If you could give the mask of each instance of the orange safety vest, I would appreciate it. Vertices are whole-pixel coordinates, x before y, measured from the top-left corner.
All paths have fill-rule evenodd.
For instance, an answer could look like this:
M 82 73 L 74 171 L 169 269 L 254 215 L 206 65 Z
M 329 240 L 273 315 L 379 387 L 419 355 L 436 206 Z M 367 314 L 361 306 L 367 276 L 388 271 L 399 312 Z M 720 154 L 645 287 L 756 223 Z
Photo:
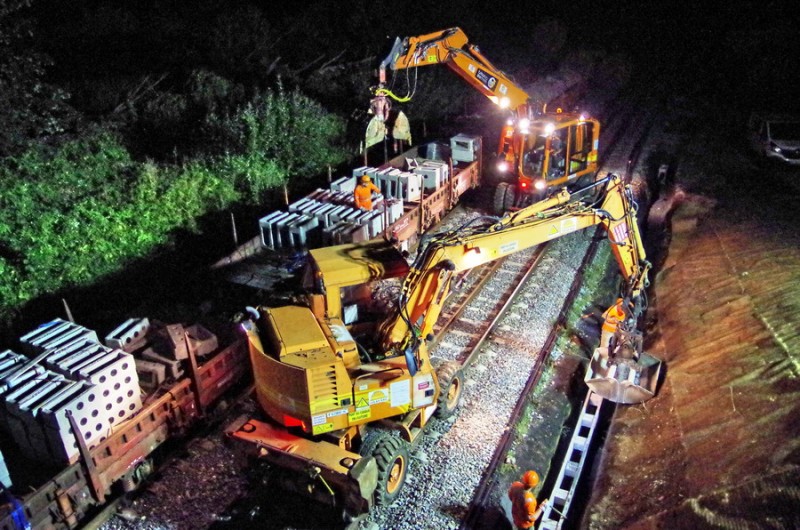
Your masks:
M 372 183 L 367 183 L 367 185 L 360 184 L 355 187 L 354 194 L 355 208 L 362 208 L 368 210 L 372 210 L 372 202 L 371 198 L 373 192 L 380 193 L 380 189 Z
M 609 308 L 603 313 L 604 321 L 602 327 L 602 332 L 615 333 L 619 323 L 623 321 L 625 317 L 625 313 L 622 304 L 618 303 Z
M 537 502 L 535 497 L 520 481 L 515 481 L 509 489 L 508 496 L 512 503 L 512 515 L 513 521 L 516 527 L 522 529 L 533 528 L 537 515 Z

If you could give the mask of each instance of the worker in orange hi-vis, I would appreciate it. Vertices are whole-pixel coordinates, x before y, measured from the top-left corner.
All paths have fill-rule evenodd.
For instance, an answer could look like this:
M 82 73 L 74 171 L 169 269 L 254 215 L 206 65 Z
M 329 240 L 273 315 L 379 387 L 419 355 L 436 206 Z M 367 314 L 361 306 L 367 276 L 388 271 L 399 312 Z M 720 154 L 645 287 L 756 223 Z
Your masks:
M 367 174 L 360 177 L 360 183 L 356 187 L 354 191 L 354 201 L 357 208 L 368 210 L 372 210 L 372 193 L 380 193 L 380 189 L 372 183 L 370 178 Z
M 532 528 L 546 506 L 548 502 L 546 498 L 537 509 L 537 502 L 532 490 L 539 484 L 539 477 L 537 472 L 528 470 L 522 477 L 521 481 L 515 481 L 509 489 L 508 494 L 512 504 L 512 516 L 514 524 L 518 529 L 528 529 Z
M 604 320 L 601 329 L 600 347 L 605 348 L 610 348 L 610 342 L 616 331 L 620 322 L 624 321 L 626 317 L 623 298 L 618 298 L 615 304 L 607 309 L 603 314 L 603 318 Z

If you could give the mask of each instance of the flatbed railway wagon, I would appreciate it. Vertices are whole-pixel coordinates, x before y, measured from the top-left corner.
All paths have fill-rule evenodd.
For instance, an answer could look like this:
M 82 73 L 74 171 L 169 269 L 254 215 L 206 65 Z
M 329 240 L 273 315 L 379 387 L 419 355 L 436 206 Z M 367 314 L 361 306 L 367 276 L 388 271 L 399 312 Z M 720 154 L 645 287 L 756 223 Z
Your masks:
M 352 169 L 352 174 L 333 179 L 328 189 L 320 188 L 291 204 L 284 210 L 271 212 L 259 220 L 260 234 L 237 248 L 238 249 L 212 266 L 217 270 L 271 251 L 288 253 L 326 246 L 377 239 L 394 240 L 401 249 L 412 247 L 423 233 L 435 224 L 458 204 L 464 193 L 480 185 L 483 172 L 481 151 L 483 142 L 480 137 L 459 134 L 450 138 L 449 144 L 433 142 L 412 147 L 379 166 L 363 166 Z M 373 201 L 373 208 L 370 212 L 354 207 L 353 192 L 359 178 L 365 174 L 370 176 L 373 183 L 382 191 Z
M 144 319 L 128 319 L 100 342 L 95 331 L 58 318 L 43 325 L 19 339 L 21 354 L 8 349 L 0 353 L 0 438 L 3 442 L 0 463 L 3 501 L 0 511 L 0 530 L 72 529 L 80 526 L 115 495 L 134 489 L 153 469 L 153 458 L 164 442 L 182 437 L 208 415 L 222 396 L 250 381 L 247 344 L 232 325 L 213 333 L 201 325 L 161 324 Z

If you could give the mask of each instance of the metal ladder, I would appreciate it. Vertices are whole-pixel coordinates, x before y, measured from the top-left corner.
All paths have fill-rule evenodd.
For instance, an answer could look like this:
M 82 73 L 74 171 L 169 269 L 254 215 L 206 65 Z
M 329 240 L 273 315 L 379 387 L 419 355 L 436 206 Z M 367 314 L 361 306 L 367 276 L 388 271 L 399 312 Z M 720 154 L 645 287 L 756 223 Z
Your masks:
M 584 404 L 557 479 L 550 500 L 543 513 L 542 518 L 537 527 L 540 530 L 560 530 L 566 521 L 566 517 L 584 465 L 598 419 L 603 399 L 593 392 L 589 391 L 585 399 Z

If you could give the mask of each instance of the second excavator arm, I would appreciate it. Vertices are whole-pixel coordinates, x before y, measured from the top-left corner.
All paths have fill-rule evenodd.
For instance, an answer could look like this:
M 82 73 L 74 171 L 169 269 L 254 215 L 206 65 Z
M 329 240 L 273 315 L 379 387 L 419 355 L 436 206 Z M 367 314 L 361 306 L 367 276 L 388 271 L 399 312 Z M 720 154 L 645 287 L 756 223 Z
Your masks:
M 419 252 L 402 286 L 395 317 L 388 320 L 381 330 L 382 346 L 388 356 L 405 355 L 412 373 L 418 369 L 419 356 L 415 352 L 432 331 L 455 279 L 459 273 L 503 257 L 583 229 L 598 225 L 603 227 L 624 280 L 623 297 L 630 302 L 630 320 L 636 322 L 644 309 L 644 290 L 648 284 L 649 263 L 646 258 L 636 218 L 636 208 L 630 188 L 622 183 L 619 177 L 611 175 L 589 187 L 601 186 L 605 188 L 598 203 L 589 204 L 571 199 L 579 194 L 588 193 L 590 189 L 581 190 L 571 194 L 565 190 L 546 200 L 500 218 L 477 218 L 456 230 L 433 236 Z
M 493 65 L 479 50 L 477 46 L 470 44 L 466 35 L 460 28 L 456 27 L 415 37 L 397 38 L 391 51 L 380 65 L 379 73 L 381 86 L 376 91 L 376 95 L 385 95 L 401 101 L 404 99 L 396 95 L 386 87 L 386 69 L 401 70 L 439 64 L 445 64 L 472 86 L 500 107 L 516 111 L 522 117 L 526 117 L 529 95 L 504 73 Z

